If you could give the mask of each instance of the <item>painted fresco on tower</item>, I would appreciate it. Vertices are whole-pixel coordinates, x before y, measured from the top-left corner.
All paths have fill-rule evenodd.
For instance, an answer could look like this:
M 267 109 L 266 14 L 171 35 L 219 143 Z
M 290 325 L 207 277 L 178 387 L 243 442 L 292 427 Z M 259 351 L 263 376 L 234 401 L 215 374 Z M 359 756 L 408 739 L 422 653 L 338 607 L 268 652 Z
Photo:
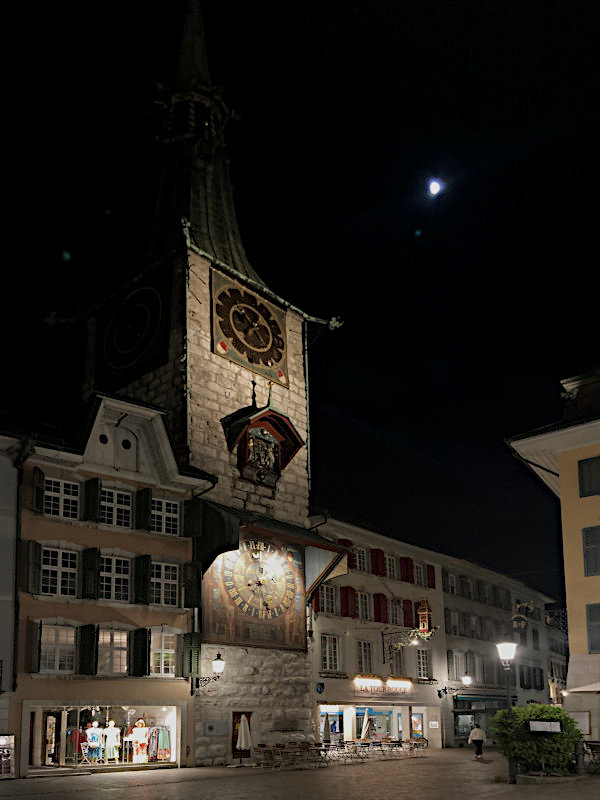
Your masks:
M 202 589 L 203 637 L 208 642 L 293 650 L 306 650 L 306 640 L 304 566 L 303 549 L 293 543 L 263 538 L 257 534 L 241 540 L 239 549 L 220 555 L 204 576 Z

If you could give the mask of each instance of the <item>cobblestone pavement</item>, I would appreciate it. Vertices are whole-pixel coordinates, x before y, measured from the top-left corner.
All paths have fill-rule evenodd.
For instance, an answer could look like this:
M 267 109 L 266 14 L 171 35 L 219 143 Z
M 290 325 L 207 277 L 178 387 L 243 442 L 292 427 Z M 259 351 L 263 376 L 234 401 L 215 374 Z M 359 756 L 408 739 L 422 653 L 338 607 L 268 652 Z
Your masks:
M 331 800 L 365 800 L 372 797 L 391 797 L 395 800 L 401 800 L 418 797 L 422 800 L 455 800 L 501 798 L 512 800 L 593 800 L 600 798 L 600 775 L 588 776 L 576 781 L 567 780 L 563 785 L 512 786 L 494 781 L 495 775 L 506 777 L 506 761 L 497 753 L 486 753 L 483 762 L 474 761 L 470 750 L 449 749 L 440 751 L 427 751 L 424 757 L 372 762 L 358 765 L 342 765 L 319 769 L 274 771 L 248 768 L 199 768 L 110 773 L 62 777 L 57 776 L 0 781 L 0 797 L 40 800 L 139 800 L 164 800 L 260 800 L 283 797 L 287 800 L 310 800 L 321 797 Z

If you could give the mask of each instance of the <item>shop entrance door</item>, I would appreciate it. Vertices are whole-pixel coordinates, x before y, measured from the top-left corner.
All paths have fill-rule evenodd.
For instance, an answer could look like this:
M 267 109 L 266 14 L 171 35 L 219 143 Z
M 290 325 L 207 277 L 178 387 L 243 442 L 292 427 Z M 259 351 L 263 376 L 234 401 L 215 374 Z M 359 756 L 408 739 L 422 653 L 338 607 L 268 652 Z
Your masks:
M 43 713 L 42 724 L 42 741 L 41 764 L 47 766 L 58 766 L 59 762 L 60 732 L 60 725 L 61 715 L 60 711 L 47 711 Z

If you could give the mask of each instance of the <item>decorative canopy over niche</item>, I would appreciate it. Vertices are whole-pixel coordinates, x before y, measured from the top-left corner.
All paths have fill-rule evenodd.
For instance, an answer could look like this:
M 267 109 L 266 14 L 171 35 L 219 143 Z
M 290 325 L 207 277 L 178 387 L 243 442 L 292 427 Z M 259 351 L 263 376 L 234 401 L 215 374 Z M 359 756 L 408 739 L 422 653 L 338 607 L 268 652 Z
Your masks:
M 275 486 L 282 472 L 300 449 L 304 446 L 304 442 L 288 417 L 274 408 L 269 401 L 269 405 L 259 409 L 254 405 L 240 409 L 221 420 L 230 453 L 237 447 L 239 468 L 241 477 L 254 483 L 271 487 Z

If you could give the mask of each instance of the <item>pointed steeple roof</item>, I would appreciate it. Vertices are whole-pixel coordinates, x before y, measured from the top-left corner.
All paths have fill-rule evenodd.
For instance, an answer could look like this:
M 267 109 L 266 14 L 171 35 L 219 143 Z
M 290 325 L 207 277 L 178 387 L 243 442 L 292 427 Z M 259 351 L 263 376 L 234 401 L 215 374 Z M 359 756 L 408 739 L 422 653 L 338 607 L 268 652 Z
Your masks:
M 263 285 L 265 284 L 249 263 L 242 242 L 236 215 L 225 147 L 224 132 L 230 113 L 211 81 L 208 65 L 203 18 L 200 0 L 188 0 L 182 32 L 178 71 L 175 85 L 163 92 L 162 103 L 164 112 L 159 139 L 162 145 L 161 176 L 156 212 L 153 252 L 168 249 L 176 236 L 180 236 L 182 219 L 189 225 L 187 233 L 191 242 L 204 254 L 216 263 L 233 268 L 237 273 Z

